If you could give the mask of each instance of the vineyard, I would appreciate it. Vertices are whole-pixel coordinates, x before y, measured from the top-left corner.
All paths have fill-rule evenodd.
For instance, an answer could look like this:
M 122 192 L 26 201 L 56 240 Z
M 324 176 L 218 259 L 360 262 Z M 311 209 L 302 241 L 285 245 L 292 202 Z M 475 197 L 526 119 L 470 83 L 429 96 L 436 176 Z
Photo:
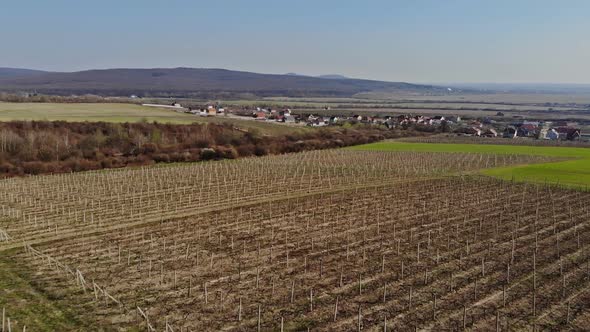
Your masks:
M 586 148 L 590 147 L 590 142 L 586 141 L 550 140 L 525 138 L 509 139 L 497 137 L 458 136 L 455 134 L 442 134 L 428 137 L 419 137 L 403 138 L 399 141 L 419 143 L 430 143 L 469 144 L 484 144 L 499 145 L 522 146 L 536 146 L 559 147 L 577 147 Z
M 0 181 L 0 252 L 14 263 L 31 269 L 31 282 L 68 306 L 79 308 L 97 330 L 178 331 L 354 331 L 475 330 L 482 331 L 588 329 L 590 322 L 590 193 L 551 186 L 515 183 L 477 175 L 477 170 L 562 160 L 555 156 L 499 154 L 326 150 L 285 155 L 201 163 L 7 179 Z M 12 330 L 35 329 L 36 320 L 23 316 L 10 322 Z M 2 320 L 11 315 L 11 303 L 7 303 Z

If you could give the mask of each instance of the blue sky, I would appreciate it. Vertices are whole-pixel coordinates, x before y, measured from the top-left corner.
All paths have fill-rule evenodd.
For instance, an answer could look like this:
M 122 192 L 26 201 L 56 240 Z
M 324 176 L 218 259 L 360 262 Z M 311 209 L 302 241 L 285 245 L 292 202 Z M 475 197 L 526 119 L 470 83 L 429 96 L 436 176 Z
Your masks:
M 347 76 L 395 81 L 424 82 L 527 82 L 590 83 L 590 0 L 369 0 L 347 1 L 317 0 L 313 1 L 247 0 L 184 1 L 180 0 L 103 0 L 99 1 L 47 0 L 0 0 L 0 36 L 3 46 L 0 50 L 0 67 L 17 67 L 67 71 L 95 68 L 172 67 L 190 67 L 223 68 L 267 73 L 342 74 Z

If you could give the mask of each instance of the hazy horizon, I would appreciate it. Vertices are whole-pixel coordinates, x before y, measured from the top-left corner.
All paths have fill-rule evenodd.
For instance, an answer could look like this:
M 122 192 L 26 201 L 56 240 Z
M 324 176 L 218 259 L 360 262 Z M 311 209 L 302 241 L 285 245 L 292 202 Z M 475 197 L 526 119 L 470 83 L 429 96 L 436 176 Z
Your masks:
M 564 2 L 547 0 L 483 1 L 454 0 L 445 2 L 429 0 L 409 1 L 335 1 L 284 3 L 269 0 L 204 2 L 200 1 L 127 1 L 123 4 L 110 0 L 97 3 L 83 3 L 66 0 L 48 2 L 8 0 L 0 14 L 0 36 L 8 46 L 3 49 L 0 67 L 22 68 L 55 71 L 70 71 L 113 68 L 150 68 L 165 67 L 218 68 L 270 74 L 296 73 L 310 76 L 337 74 L 353 78 L 435 84 L 440 83 L 475 84 L 590 84 L 590 40 L 586 35 L 590 28 L 586 15 L 590 10 L 590 2 L 579 0 Z

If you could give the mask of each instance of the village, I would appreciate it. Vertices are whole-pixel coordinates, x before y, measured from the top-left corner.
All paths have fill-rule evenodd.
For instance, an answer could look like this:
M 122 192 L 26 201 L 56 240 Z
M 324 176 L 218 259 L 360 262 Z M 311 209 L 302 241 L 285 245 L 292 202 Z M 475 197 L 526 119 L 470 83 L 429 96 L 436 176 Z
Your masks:
M 498 137 L 510 139 L 531 139 L 559 141 L 590 141 L 590 132 L 582 132 L 580 123 L 572 121 L 558 121 L 528 120 L 520 118 L 506 118 L 502 112 L 498 112 L 495 117 L 470 118 L 453 115 L 444 116 L 440 115 L 433 116 L 408 114 L 379 116 L 358 114 L 349 115 L 337 114 L 326 107 L 323 111 L 330 111 L 331 115 L 323 115 L 307 111 L 293 111 L 288 108 L 279 109 L 260 107 L 252 108 L 225 108 L 219 104 L 196 107 L 184 107 L 175 102 L 169 105 L 144 104 L 144 106 L 156 106 L 168 108 L 202 117 L 228 117 L 290 125 L 315 127 L 363 125 L 382 126 L 389 129 L 402 128 L 413 128 L 419 131 L 454 133 L 460 136 L 485 137 Z

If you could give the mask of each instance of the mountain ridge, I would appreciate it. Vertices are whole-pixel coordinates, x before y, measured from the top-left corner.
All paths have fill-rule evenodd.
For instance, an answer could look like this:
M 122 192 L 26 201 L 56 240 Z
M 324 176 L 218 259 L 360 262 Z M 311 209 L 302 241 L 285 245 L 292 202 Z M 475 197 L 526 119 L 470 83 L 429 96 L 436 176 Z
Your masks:
M 177 96 L 189 96 L 218 94 L 222 95 L 251 94 L 258 96 L 351 96 L 361 92 L 382 91 L 400 91 L 416 93 L 443 93 L 445 89 L 437 86 L 361 79 L 342 78 L 338 77 L 328 78 L 295 75 L 265 74 L 217 68 L 196 68 L 179 67 L 175 68 L 130 68 L 95 69 L 73 72 L 48 72 L 23 69 L 12 69 L 12 74 L 3 75 L 0 70 L 0 91 L 20 91 L 34 90 L 42 93 L 57 94 L 80 94 L 89 93 L 101 95 L 119 95 L 140 94 L 154 96 L 172 95 Z M 22 76 L 17 74 L 22 70 Z M 11 68 L 4 71 L 10 72 Z

